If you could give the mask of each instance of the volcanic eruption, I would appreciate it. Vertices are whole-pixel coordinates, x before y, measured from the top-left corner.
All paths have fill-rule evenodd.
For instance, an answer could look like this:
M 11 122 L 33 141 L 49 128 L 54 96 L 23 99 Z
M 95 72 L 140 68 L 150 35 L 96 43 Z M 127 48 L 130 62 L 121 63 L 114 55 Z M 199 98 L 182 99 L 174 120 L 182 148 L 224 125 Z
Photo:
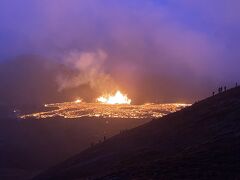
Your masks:
M 131 99 L 128 98 L 127 95 L 123 94 L 119 91 L 118 91 L 114 94 L 116 95 L 107 95 L 101 96 L 98 98 L 97 99 L 98 102 L 105 104 L 131 104 Z
M 45 108 L 49 108 L 43 112 L 39 112 L 25 115 L 21 115 L 20 118 L 25 119 L 31 118 L 42 119 L 50 118 L 55 117 L 62 117 L 66 119 L 75 119 L 83 117 L 90 117 L 113 118 L 120 118 L 137 119 L 135 118 L 142 119 L 148 119 L 161 117 L 169 113 L 177 111 L 191 104 L 172 103 L 168 104 L 160 104 L 150 103 L 138 105 L 131 104 L 131 99 L 128 98 L 127 95 L 123 94 L 118 90 L 114 95 L 107 95 L 101 96 L 97 98 L 97 102 L 92 103 L 90 102 L 85 102 L 80 99 L 78 99 L 72 102 L 65 102 L 59 103 L 45 104 Z

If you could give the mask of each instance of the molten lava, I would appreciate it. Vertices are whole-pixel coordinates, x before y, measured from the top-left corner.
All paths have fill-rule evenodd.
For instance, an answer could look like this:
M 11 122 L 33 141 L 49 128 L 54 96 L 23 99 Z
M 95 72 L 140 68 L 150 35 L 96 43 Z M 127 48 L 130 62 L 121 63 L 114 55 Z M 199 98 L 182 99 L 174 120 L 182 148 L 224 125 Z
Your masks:
M 77 103 L 81 103 L 83 101 L 80 99 L 78 99 L 74 102 Z
M 53 118 L 58 117 L 62 117 L 66 119 L 76 119 L 85 117 L 92 118 L 110 118 L 115 119 L 113 118 L 132 119 L 149 119 L 162 117 L 170 113 L 175 112 L 184 108 L 190 106 L 190 104 L 182 104 L 178 103 L 166 104 L 161 104 L 149 103 L 141 105 L 131 105 L 131 99 L 128 98 L 127 95 L 123 94 L 118 90 L 114 95 L 108 95 L 102 96 L 97 99 L 98 103 L 88 103 L 79 98 L 72 102 L 67 102 L 47 104 L 44 104 L 46 111 L 38 112 L 30 114 L 26 114 L 18 115 L 19 118 L 24 119 L 32 118 L 41 119 Z
M 131 104 L 131 99 L 128 98 L 127 95 L 122 94 L 120 91 L 118 91 L 114 94 L 116 95 L 108 95 L 102 96 L 98 98 L 97 99 L 98 102 L 105 104 Z

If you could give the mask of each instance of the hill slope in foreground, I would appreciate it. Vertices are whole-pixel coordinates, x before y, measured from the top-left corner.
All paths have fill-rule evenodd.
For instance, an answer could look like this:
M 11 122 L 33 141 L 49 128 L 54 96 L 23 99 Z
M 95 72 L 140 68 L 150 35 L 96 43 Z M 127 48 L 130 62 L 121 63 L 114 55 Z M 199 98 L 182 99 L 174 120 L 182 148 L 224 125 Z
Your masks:
M 88 149 L 68 160 L 34 178 L 35 180 L 48 179 L 145 179 L 226 179 L 240 179 L 240 88 L 235 88 L 228 91 L 206 99 L 180 111 L 169 115 L 128 131 L 122 133 L 102 143 Z

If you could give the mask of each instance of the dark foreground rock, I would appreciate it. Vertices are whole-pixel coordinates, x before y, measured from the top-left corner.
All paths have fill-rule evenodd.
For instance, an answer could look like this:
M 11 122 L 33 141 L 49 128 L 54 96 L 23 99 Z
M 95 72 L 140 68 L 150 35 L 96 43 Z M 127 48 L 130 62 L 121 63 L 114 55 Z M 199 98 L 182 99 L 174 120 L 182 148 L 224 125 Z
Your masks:
M 137 128 L 124 132 L 102 143 L 90 148 L 49 170 L 38 175 L 34 180 L 71 179 L 240 179 L 240 88 L 235 88 L 228 91 L 202 101 L 180 111 L 150 122 Z

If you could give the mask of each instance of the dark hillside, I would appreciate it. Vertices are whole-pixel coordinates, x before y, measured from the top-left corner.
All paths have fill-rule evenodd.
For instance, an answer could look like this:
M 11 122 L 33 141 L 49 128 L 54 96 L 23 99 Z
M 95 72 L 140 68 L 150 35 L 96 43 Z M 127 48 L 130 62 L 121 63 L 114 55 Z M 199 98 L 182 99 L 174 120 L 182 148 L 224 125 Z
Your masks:
M 240 88 L 235 88 L 228 91 L 206 99 L 180 111 L 150 122 L 137 128 L 124 132 L 104 142 L 86 150 L 76 156 L 41 174 L 33 179 L 45 179 L 109 179 L 240 179 Z

